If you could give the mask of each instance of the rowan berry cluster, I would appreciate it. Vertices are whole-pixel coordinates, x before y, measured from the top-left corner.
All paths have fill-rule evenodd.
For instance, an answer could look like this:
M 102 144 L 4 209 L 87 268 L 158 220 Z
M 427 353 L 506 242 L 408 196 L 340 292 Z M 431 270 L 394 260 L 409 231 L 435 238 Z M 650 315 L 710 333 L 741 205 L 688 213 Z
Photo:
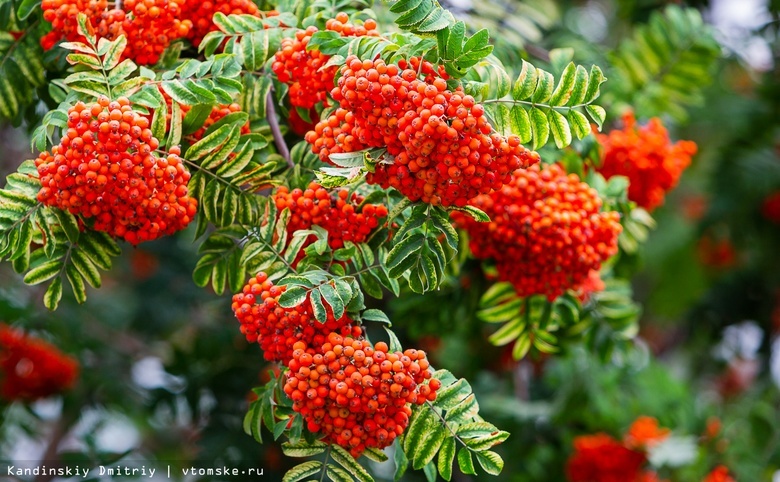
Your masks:
M 362 61 L 351 55 L 342 68 L 338 84 L 330 93 L 340 106 L 330 117 L 321 121 L 306 137 L 322 160 L 329 163 L 329 154 L 357 151 L 368 148 L 385 146 L 395 161 L 391 164 L 377 163 L 375 172 L 368 174 L 367 180 L 384 188 L 394 187 L 411 200 L 446 206 L 452 205 L 463 206 L 472 198 L 499 188 L 510 179 L 512 171 L 537 163 L 540 156 L 523 148 L 517 135 L 506 138 L 492 131 L 483 107 L 459 88 L 454 91 L 447 89 L 446 74 L 440 67 L 437 71 L 430 63 L 414 58 L 387 65 L 382 59 Z
M 52 48 L 57 42 L 63 39 L 70 41 L 84 41 L 83 36 L 78 33 L 77 17 L 79 13 L 86 13 L 90 27 L 101 37 L 113 40 L 124 34 L 128 41 L 123 57 L 129 58 L 142 65 L 155 64 L 162 53 L 174 40 L 185 37 L 189 34 L 193 22 L 187 19 L 181 19 L 185 0 L 127 0 L 122 4 L 122 8 L 108 10 L 107 0 L 44 0 L 42 6 L 44 19 L 52 23 L 53 30 L 41 38 L 41 44 L 45 50 Z
M 272 69 L 280 81 L 289 85 L 289 98 L 292 106 L 308 109 L 327 99 L 327 94 L 333 87 L 335 74 L 339 67 L 335 66 L 324 68 L 330 57 L 315 49 L 307 50 L 307 46 L 312 37 L 318 30 L 316 26 L 311 26 L 306 29 L 297 31 L 294 38 L 284 38 L 272 64 Z M 326 23 L 326 30 L 336 32 L 345 37 L 379 36 L 375 20 L 367 19 L 363 25 L 354 25 L 349 23 L 349 16 L 341 11 L 334 19 L 329 19 Z
M 372 231 L 377 228 L 381 219 L 387 216 L 388 211 L 384 205 L 367 204 L 360 206 L 363 199 L 354 192 L 351 197 L 347 189 L 340 189 L 334 195 L 318 184 L 312 181 L 306 190 L 296 189 L 290 190 L 286 187 L 280 187 L 273 196 L 277 207 L 280 211 L 286 208 L 290 209 L 291 215 L 287 228 L 289 235 L 298 230 L 310 229 L 312 225 L 322 226 L 328 233 L 328 244 L 333 249 L 339 249 L 347 242 L 359 243 L 364 242 Z
M 241 292 L 233 296 L 232 308 L 236 317 L 241 324 L 241 331 L 249 342 L 256 342 L 261 346 L 266 360 L 287 363 L 293 358 L 293 345 L 300 341 L 312 346 L 319 346 L 325 343 L 328 333 L 337 332 L 346 335 L 360 336 L 361 331 L 360 327 L 353 325 L 351 320 L 345 315 L 336 320 L 329 311 L 327 320 L 324 324 L 315 320 L 309 299 L 294 308 L 284 308 L 279 305 L 279 298 L 286 290 L 286 286 L 275 286 L 262 271 L 249 280 Z
M 213 19 L 214 15 L 218 12 L 228 15 L 239 15 L 243 14 L 252 15 L 258 15 L 260 11 L 256 4 L 250 0 L 207 0 L 199 2 L 190 0 L 184 3 L 182 11 L 182 18 L 188 20 L 192 23 L 192 27 L 188 32 L 187 37 L 195 47 L 198 47 L 202 40 L 209 32 L 218 30 L 218 27 L 214 24 Z M 264 13 L 267 16 L 273 16 L 278 15 L 278 12 L 273 11 Z
M 633 113 L 629 112 L 623 116 L 623 130 L 612 130 L 609 134 L 597 134 L 598 141 L 603 146 L 603 163 L 597 170 L 607 178 L 617 175 L 627 176 L 630 182 L 628 194 L 629 199 L 647 210 L 652 210 L 663 204 L 665 195 L 670 190 L 675 187 L 682 173 L 689 165 L 692 157 L 697 151 L 697 145 L 691 141 L 682 141 L 672 144 L 667 131 L 659 118 L 652 118 L 645 126 L 637 126 Z
M 59 144 L 50 152 L 43 152 L 35 161 L 42 185 L 37 199 L 46 205 L 53 206 L 94 221 L 93 228 L 134 244 L 171 234 L 187 226 L 197 211 L 196 200 L 188 196 L 187 184 L 191 176 L 183 165 L 178 147 L 171 148 L 167 157 L 157 157 L 155 152 L 160 142 L 152 136 L 147 118 L 133 110 L 128 99 L 120 98 L 113 102 L 103 96 L 94 104 L 79 102 L 68 110 L 68 126 Z
M 54 346 L 40 339 L 25 334 L 4 324 L 0 324 L 0 396 L 8 401 L 19 400 L 30 401 L 56 394 L 72 387 L 78 375 L 78 364 L 75 359 L 62 353 Z
M 90 19 L 94 19 L 97 24 L 101 16 L 107 9 L 108 5 L 107 0 L 42 0 L 41 7 L 43 11 L 43 19 L 52 24 L 52 30 L 41 38 L 41 44 L 45 51 L 49 49 L 62 39 L 69 41 L 80 41 L 84 38 L 78 33 L 77 15 L 82 12 Z
M 647 449 L 667 439 L 670 430 L 659 427 L 656 418 L 641 416 L 631 425 L 622 443 L 605 433 L 576 437 L 574 441 L 575 452 L 568 461 L 566 469 L 569 482 L 657 482 L 658 478 L 655 472 L 641 469 L 647 461 Z
M 509 182 L 500 190 L 476 197 L 470 204 L 486 212 L 492 221 L 485 223 L 478 222 L 460 212 L 453 212 L 452 218 L 469 233 L 471 250 L 478 259 L 495 259 L 500 280 L 511 282 L 521 297 L 542 294 L 553 300 L 567 290 L 578 290 L 587 279 L 591 270 L 599 270 L 601 263 L 618 252 L 617 239 L 622 229 L 617 212 L 601 212 L 602 202 L 596 191 L 573 174 L 567 174 L 560 165 L 536 166 L 515 171 Z
M 293 408 L 303 416 L 309 431 L 323 433 L 325 442 L 337 444 L 347 449 L 356 459 L 368 447 L 385 448 L 408 427 L 411 405 L 435 400 L 441 382 L 431 378 L 428 361 L 423 351 L 411 349 L 402 352 L 390 352 L 386 343 L 380 342 L 374 345 L 367 341 L 330 333 L 325 344 L 312 346 L 301 342 L 295 345 L 284 392 L 293 400 Z
M 705 478 L 702 482 L 737 482 L 730 474 L 728 468 L 722 465 L 719 465 L 712 470 Z

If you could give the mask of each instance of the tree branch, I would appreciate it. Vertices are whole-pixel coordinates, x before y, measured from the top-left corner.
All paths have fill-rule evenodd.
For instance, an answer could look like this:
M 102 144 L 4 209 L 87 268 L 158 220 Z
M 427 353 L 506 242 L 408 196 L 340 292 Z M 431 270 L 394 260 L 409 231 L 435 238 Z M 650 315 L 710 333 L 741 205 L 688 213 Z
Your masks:
M 274 140 L 276 146 L 279 153 L 285 160 L 289 168 L 294 168 L 295 167 L 291 159 L 289 149 L 282 135 L 278 121 L 273 99 L 272 91 L 269 91 L 266 98 L 266 115 Z

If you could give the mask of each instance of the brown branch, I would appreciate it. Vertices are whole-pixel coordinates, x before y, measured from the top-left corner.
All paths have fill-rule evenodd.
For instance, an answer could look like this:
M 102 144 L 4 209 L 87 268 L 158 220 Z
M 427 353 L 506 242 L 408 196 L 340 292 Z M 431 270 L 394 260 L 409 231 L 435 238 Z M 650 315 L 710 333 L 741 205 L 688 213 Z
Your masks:
M 71 424 L 74 419 L 67 415 L 63 415 L 55 424 L 41 460 L 41 465 L 44 464 L 51 467 L 59 467 L 60 463 L 58 451 L 60 445 L 62 441 L 69 432 Z M 34 478 L 34 482 L 49 482 L 57 476 L 42 473 Z
M 524 47 L 527 53 L 530 55 L 546 62 L 550 62 L 550 55 L 549 51 L 541 47 L 531 44 L 525 44 Z
M 272 92 L 269 90 L 266 99 L 266 115 L 274 140 L 274 142 L 280 155 L 284 158 L 289 168 L 294 168 L 295 167 L 290 156 L 290 152 L 281 132 L 275 109 Z

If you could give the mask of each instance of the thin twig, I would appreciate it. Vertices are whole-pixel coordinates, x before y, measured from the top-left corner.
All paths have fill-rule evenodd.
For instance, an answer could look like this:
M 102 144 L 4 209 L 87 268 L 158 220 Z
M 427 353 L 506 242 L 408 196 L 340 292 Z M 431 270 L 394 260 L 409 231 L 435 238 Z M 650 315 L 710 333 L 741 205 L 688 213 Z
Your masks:
M 72 420 L 68 415 L 64 415 L 57 422 L 54 427 L 41 460 L 41 464 L 53 466 L 59 466 L 60 462 L 58 451 L 60 444 L 69 431 Z M 35 477 L 34 482 L 49 482 L 54 479 L 55 475 L 41 473 L 41 474 Z
M 532 56 L 542 60 L 546 62 L 550 62 L 550 55 L 549 51 L 541 47 L 531 44 L 525 44 L 524 47 L 527 52 Z
M 273 99 L 272 91 L 269 91 L 266 98 L 266 115 L 274 140 L 276 146 L 279 153 L 285 160 L 289 168 L 294 168 L 295 167 L 290 156 L 290 152 L 281 132 L 277 117 Z

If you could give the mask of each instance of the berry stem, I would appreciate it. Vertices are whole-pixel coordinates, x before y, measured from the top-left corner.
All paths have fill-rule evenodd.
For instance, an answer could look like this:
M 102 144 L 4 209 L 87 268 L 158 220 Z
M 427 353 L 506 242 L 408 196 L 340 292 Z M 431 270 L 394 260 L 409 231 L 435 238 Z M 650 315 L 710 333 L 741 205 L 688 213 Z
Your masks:
M 330 457 L 330 454 L 332 449 L 332 445 L 328 445 L 328 446 L 322 468 L 321 474 L 319 480 L 319 482 L 323 482 L 327 471 L 327 463 Z
M 278 121 L 272 93 L 270 89 L 266 98 L 266 115 L 274 140 L 274 142 L 280 155 L 284 158 L 289 168 L 293 169 L 295 166 L 291 158 L 289 149 L 282 135 Z

